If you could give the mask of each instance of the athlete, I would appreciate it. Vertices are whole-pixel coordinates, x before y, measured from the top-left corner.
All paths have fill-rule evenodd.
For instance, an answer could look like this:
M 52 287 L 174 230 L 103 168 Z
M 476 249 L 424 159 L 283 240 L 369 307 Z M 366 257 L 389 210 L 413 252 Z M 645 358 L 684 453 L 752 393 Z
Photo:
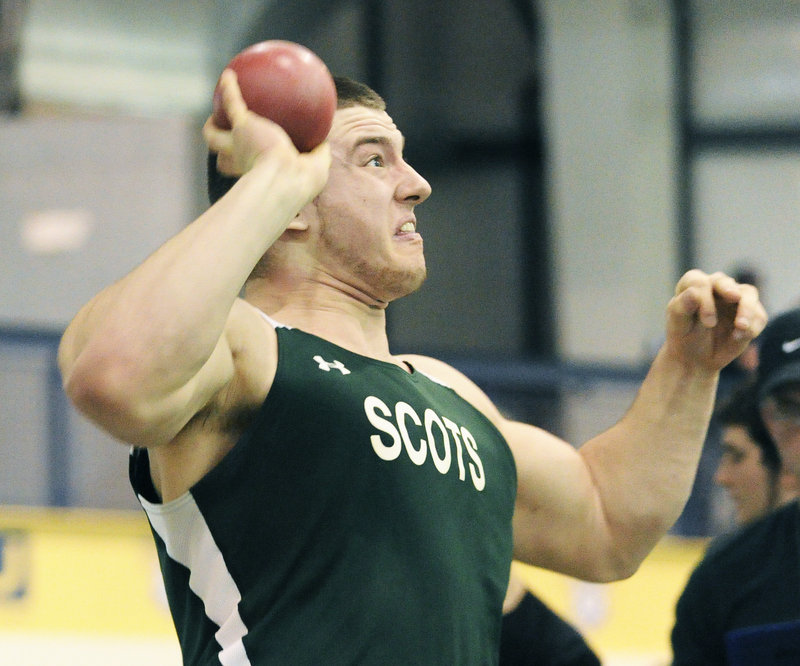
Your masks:
M 719 371 L 742 351 L 766 323 L 755 288 L 718 273 L 689 272 L 681 278 L 667 308 L 666 338 L 630 410 L 617 425 L 577 448 L 533 426 L 507 420 L 477 386 L 451 366 L 430 357 L 391 354 L 386 332 L 386 305 L 420 287 L 427 272 L 415 208 L 430 196 L 430 185 L 403 159 L 403 138 L 376 92 L 353 81 L 337 80 L 339 103 L 327 141 L 310 153 L 298 154 L 282 129 L 246 109 L 232 71 L 225 71 L 220 85 L 231 131 L 206 123 L 203 133 L 219 172 L 236 180 L 217 202 L 121 280 L 101 291 L 78 313 L 63 335 L 58 355 L 66 392 L 83 413 L 132 448 L 131 480 L 151 523 L 185 664 L 497 664 L 502 608 L 512 558 L 597 582 L 629 577 L 677 517 L 688 495 L 712 408 Z

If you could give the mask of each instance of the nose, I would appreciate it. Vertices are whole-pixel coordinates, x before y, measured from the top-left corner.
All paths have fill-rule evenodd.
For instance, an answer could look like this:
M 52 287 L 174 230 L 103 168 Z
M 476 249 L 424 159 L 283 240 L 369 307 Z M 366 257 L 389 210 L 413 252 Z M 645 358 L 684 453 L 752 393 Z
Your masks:
M 714 477 L 714 481 L 719 485 L 727 489 L 730 486 L 731 482 L 730 476 L 727 464 L 723 460 L 718 466 L 715 472 Z
M 423 203 L 430 195 L 432 190 L 428 181 L 424 178 L 412 167 L 407 162 L 403 162 L 403 177 L 398 185 L 397 192 L 397 197 L 404 202 L 410 202 L 416 204 Z

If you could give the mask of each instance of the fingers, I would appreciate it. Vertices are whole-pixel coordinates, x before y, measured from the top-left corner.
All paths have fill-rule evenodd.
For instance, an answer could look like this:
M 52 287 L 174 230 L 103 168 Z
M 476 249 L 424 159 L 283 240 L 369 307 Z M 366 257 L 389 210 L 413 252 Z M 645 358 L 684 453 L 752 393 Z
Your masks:
M 331 160 L 330 144 L 326 141 L 307 153 L 300 154 L 300 158 L 312 164 L 312 189 L 316 196 L 323 188 L 327 182 L 330 170 Z
M 215 93 L 215 106 L 219 98 L 219 108 L 224 114 L 222 121 L 216 111 L 207 119 L 202 130 L 204 139 L 210 151 L 217 154 L 216 168 L 222 175 L 238 177 L 249 171 L 257 160 L 269 152 L 275 152 L 279 145 L 291 143 L 288 137 L 283 138 L 284 131 L 267 119 L 260 117 L 249 111 L 240 91 L 235 71 L 226 68 L 219 79 Z M 229 125 L 221 126 L 216 122 L 226 121 Z
M 210 116 L 203 126 L 203 136 L 209 148 L 214 152 L 220 153 L 231 149 L 232 145 L 231 129 L 239 124 L 243 124 L 247 116 L 248 109 L 242 97 L 237 80 L 236 73 L 230 69 L 225 69 L 220 77 L 217 88 L 221 101 L 222 108 L 231 126 L 227 128 L 219 127 L 214 121 L 214 115 Z
M 760 333 L 766 323 L 766 314 L 760 301 L 757 289 L 752 285 L 738 283 L 732 278 L 723 273 L 717 272 L 710 275 L 698 270 L 690 270 L 680 279 L 676 287 L 671 309 L 677 315 L 697 322 L 705 328 L 712 328 L 718 325 L 722 315 L 733 328 L 732 336 L 736 339 L 754 337 Z
M 220 129 L 214 122 L 213 117 L 210 116 L 206 121 L 202 129 L 203 138 L 211 151 L 218 153 L 230 150 L 232 146 L 232 139 L 230 131 Z
M 324 171 L 326 180 L 331 163 L 332 157 L 329 143 L 324 141 L 309 152 L 302 155 L 303 159 L 307 159 L 318 163 L 319 167 Z
M 232 127 L 236 127 L 240 123 L 244 121 L 248 112 L 247 106 L 242 96 L 238 83 L 236 73 L 231 69 L 225 69 L 221 75 L 218 84 L 222 99 L 222 107 L 226 114 Z
M 217 91 L 220 101 L 220 108 L 224 111 L 230 123 L 230 128 L 219 127 L 215 122 L 213 113 L 205 122 L 202 133 L 209 150 L 217 155 L 216 166 L 220 173 L 227 176 L 240 177 L 252 169 L 257 164 L 269 162 L 274 170 L 294 179 L 299 187 L 318 193 L 326 183 L 331 159 L 329 145 L 325 141 L 309 153 L 299 153 L 286 132 L 276 123 L 249 110 L 242 97 L 234 70 L 225 69 L 219 79 Z
M 675 290 L 675 297 L 673 301 L 673 309 L 677 315 L 685 317 L 692 320 L 696 319 L 703 327 L 710 328 L 716 325 L 718 321 L 714 293 L 714 280 L 719 280 L 719 274 L 708 275 L 698 270 L 691 270 L 683 275 L 677 284 Z
M 744 338 L 746 337 L 753 338 L 759 335 L 766 325 L 768 317 L 759 296 L 758 290 L 753 285 L 743 284 L 738 285 L 740 294 L 736 316 L 734 322 L 735 329 L 734 336 Z

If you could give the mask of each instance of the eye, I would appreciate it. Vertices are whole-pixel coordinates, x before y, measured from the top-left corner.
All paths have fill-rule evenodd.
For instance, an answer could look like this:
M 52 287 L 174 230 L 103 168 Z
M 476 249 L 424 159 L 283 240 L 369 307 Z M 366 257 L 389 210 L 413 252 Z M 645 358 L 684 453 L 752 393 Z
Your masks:
M 384 162 L 383 158 L 379 155 L 372 155 L 366 163 L 367 166 L 384 167 Z
M 727 446 L 723 450 L 722 457 L 728 464 L 735 465 L 740 464 L 744 460 L 744 456 L 743 452 L 735 448 Z

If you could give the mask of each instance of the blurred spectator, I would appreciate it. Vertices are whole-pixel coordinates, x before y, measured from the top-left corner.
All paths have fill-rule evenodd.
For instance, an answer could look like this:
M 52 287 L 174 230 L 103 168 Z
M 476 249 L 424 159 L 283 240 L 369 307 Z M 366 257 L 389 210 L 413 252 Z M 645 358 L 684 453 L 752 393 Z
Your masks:
M 512 572 L 504 605 L 499 666 L 600 666 L 601 662 L 576 629 L 553 611 L 526 588 L 522 580 Z
M 745 525 L 733 534 L 716 540 L 693 573 L 676 607 L 676 621 L 672 634 L 673 666 L 708 666 L 745 663 L 728 659 L 742 644 L 756 636 L 762 649 L 782 652 L 782 661 L 765 657 L 748 663 L 759 664 L 800 664 L 800 625 L 790 624 L 800 619 L 800 502 L 796 498 Z M 760 427 L 765 427 L 777 447 L 785 474 L 800 479 L 800 308 L 782 314 L 771 321 L 759 339 L 759 355 L 755 393 L 758 406 L 756 423 L 750 429 L 755 440 Z
M 714 480 L 727 491 L 735 507 L 736 522 L 740 525 L 761 517 L 774 508 L 798 496 L 798 480 L 793 474 L 782 471 L 780 456 L 776 446 L 760 418 L 756 389 L 752 382 L 746 382 L 733 393 L 718 409 L 715 416 L 721 426 L 722 453 Z

